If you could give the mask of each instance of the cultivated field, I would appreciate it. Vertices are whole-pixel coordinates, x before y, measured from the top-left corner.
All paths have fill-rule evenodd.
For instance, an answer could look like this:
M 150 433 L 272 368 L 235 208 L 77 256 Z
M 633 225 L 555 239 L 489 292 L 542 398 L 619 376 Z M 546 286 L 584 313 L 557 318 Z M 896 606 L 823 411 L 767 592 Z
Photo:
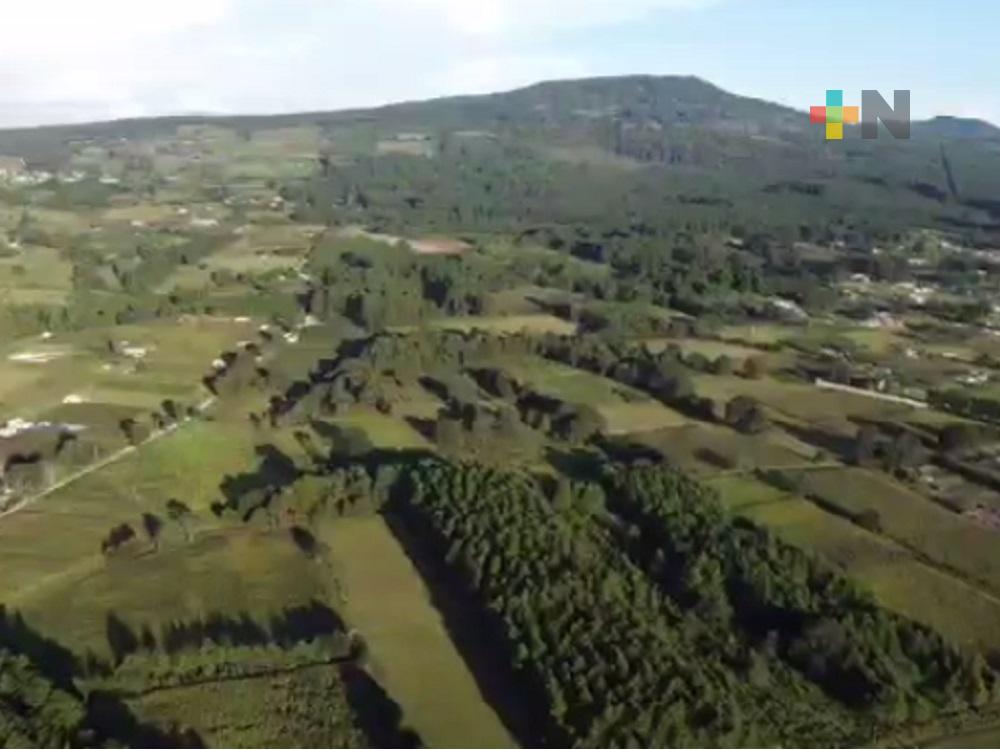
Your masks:
M 844 518 L 828 512 L 800 496 L 780 490 L 751 477 L 741 476 L 715 479 L 710 482 L 719 491 L 724 504 L 734 512 L 772 530 L 787 542 L 817 554 L 844 570 L 851 578 L 873 593 L 882 604 L 904 615 L 929 625 L 957 641 L 992 649 L 1000 647 L 1000 633 L 993 625 L 1000 616 L 1000 598 L 967 583 L 958 577 L 924 562 L 911 550 L 880 535 L 864 529 Z M 832 473 L 824 470 L 809 472 L 818 476 Z
M 322 538 L 329 546 L 336 574 L 344 589 L 343 613 L 350 626 L 359 629 L 370 650 L 371 671 L 401 705 L 404 724 L 412 727 L 428 747 L 501 747 L 511 745 L 511 737 L 485 699 L 449 635 L 440 612 L 432 605 L 432 594 L 382 518 L 341 519 L 326 526 Z

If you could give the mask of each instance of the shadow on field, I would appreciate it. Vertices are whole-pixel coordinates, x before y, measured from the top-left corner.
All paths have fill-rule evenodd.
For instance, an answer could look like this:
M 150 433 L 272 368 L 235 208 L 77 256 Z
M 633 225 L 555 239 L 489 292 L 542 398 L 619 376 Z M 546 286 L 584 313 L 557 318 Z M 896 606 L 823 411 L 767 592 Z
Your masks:
M 176 724 L 165 730 L 156 726 L 139 721 L 124 702 L 114 692 L 95 690 L 88 695 L 86 704 L 87 722 L 100 737 L 111 740 L 126 747 L 161 748 L 202 748 L 206 746 L 200 735 L 192 729 L 182 729 Z
M 41 673 L 55 685 L 69 692 L 75 692 L 73 677 L 78 667 L 78 661 L 73 653 L 54 640 L 44 637 L 28 625 L 19 612 L 11 612 L 4 605 L 0 605 L 0 646 L 14 653 L 24 655 L 38 667 Z
M 340 635 L 344 638 L 344 657 L 349 656 L 350 646 L 345 624 L 336 612 L 318 600 L 312 600 L 309 604 L 287 608 L 263 624 L 245 612 L 235 615 L 216 613 L 187 621 L 173 621 L 163 626 L 157 636 L 145 625 L 137 629 L 126 623 L 113 612 L 109 612 L 106 619 L 106 633 L 108 644 L 116 665 L 121 663 L 127 656 L 140 650 L 149 651 L 160 650 L 171 655 L 186 650 L 196 650 L 208 644 L 236 646 L 262 646 L 275 645 L 287 649 L 298 643 Z
M 226 475 L 220 484 L 219 488 L 226 501 L 213 504 L 213 511 L 218 515 L 228 510 L 246 511 L 261 505 L 261 496 L 269 496 L 294 482 L 299 477 L 301 472 L 290 457 L 271 443 L 256 446 L 255 453 L 260 459 L 256 470 L 235 475 Z
M 805 426 L 798 424 L 779 422 L 779 426 L 797 439 L 807 444 L 815 446 L 832 454 L 842 461 L 850 462 L 855 454 L 856 438 L 836 435 L 813 426 Z
M 20 613 L 10 612 L 0 605 L 0 647 L 27 658 L 38 671 L 58 687 L 83 702 L 84 714 L 81 737 L 88 746 L 100 747 L 109 746 L 164 748 L 200 748 L 205 746 L 200 736 L 192 730 L 183 730 L 175 726 L 166 731 L 153 725 L 140 721 L 120 698 L 111 692 L 96 690 L 83 697 L 73 678 L 83 675 L 85 664 L 70 651 L 57 642 L 40 634 L 26 623 Z
M 350 663 L 340 670 L 348 702 L 359 725 L 366 737 L 370 747 L 381 748 L 412 748 L 425 747 L 416 731 L 402 725 L 402 712 L 399 706 L 372 677 L 366 670 Z
M 481 614 L 477 603 L 467 599 L 463 582 L 437 559 L 433 549 L 424 543 L 401 511 L 382 512 L 387 525 L 431 592 L 431 602 L 441 615 L 449 635 L 473 676 L 484 698 L 496 711 L 499 718 L 518 744 L 525 747 L 537 746 L 545 725 L 542 707 L 544 702 L 532 699 L 531 691 L 512 670 L 506 654 L 495 645 L 506 641 L 503 635 L 497 632 L 498 626 Z

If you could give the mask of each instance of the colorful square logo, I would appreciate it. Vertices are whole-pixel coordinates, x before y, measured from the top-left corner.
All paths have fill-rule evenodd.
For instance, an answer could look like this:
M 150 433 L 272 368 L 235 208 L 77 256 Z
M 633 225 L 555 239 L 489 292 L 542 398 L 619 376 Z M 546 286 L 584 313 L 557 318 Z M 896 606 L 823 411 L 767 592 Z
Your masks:
M 843 124 L 856 124 L 859 120 L 859 108 L 855 106 L 843 106 L 843 90 L 830 89 L 826 91 L 826 106 L 810 106 L 810 122 L 814 124 L 825 124 L 825 136 L 827 140 L 843 140 Z

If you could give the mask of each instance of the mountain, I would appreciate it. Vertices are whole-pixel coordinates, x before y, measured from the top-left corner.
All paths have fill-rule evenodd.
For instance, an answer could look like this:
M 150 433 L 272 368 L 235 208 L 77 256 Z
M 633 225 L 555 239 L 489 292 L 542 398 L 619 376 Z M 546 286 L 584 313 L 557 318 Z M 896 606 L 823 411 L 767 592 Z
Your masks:
M 886 133 L 876 140 L 861 140 L 858 127 L 848 127 L 845 141 L 825 141 L 822 127 L 810 123 L 806 113 L 762 100 L 735 95 L 695 77 L 639 75 L 544 82 L 507 92 L 399 103 L 377 108 L 267 116 L 177 117 L 0 131 L 0 155 L 24 157 L 30 163 L 57 168 L 84 144 L 172 136 L 180 125 L 211 125 L 235 129 L 247 135 L 260 130 L 301 126 L 319 127 L 324 149 L 338 165 L 341 192 L 368 184 L 373 193 L 403 195 L 399 185 L 379 184 L 366 161 L 390 164 L 411 183 L 469 180 L 460 163 L 475 164 L 484 175 L 476 188 L 488 193 L 503 180 L 525 181 L 552 179 L 539 172 L 543 165 L 559 179 L 589 182 L 594 191 L 616 184 L 624 204 L 636 190 L 661 192 L 661 201 L 743 208 L 751 217 L 763 207 L 800 214 L 821 206 L 828 213 L 881 215 L 895 211 L 900 222 L 944 223 L 969 227 L 993 220 L 997 212 L 995 197 L 1000 191 L 1000 129 L 982 121 L 945 117 L 913 123 L 911 140 L 896 140 Z M 400 141 L 425 142 L 426 148 L 399 146 Z M 573 168 L 589 168 L 584 179 Z M 413 152 L 431 159 L 413 161 Z
M 913 132 L 919 137 L 928 137 L 946 140 L 988 140 L 1000 142 L 1000 128 L 980 119 L 945 116 L 939 116 L 929 120 L 914 122 L 912 128 Z

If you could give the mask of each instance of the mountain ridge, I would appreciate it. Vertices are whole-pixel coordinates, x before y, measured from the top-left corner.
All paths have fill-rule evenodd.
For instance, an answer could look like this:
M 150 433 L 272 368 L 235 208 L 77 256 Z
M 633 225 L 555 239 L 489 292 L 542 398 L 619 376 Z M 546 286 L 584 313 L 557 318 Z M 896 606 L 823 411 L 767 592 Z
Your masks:
M 732 92 L 696 75 L 629 74 L 545 80 L 522 86 L 489 93 L 445 95 L 421 99 L 404 100 L 367 107 L 354 107 L 269 113 L 182 113 L 119 118 L 72 123 L 50 123 L 33 126 L 0 127 L 0 137 L 12 134 L 43 131 L 85 130 L 115 126 L 121 127 L 149 123 L 160 123 L 177 125 L 235 121 L 248 124 L 260 121 L 281 121 L 315 119 L 338 119 L 394 113 L 410 109 L 449 105 L 483 104 L 491 101 L 521 97 L 572 87 L 594 88 L 632 84 L 681 84 L 687 86 L 686 92 L 690 93 L 700 88 L 702 93 L 709 93 L 729 102 L 766 108 L 790 117 L 808 118 L 808 112 L 763 98 Z M 962 117 L 944 114 L 913 121 L 914 128 L 926 127 L 931 130 L 958 134 L 949 137 L 1000 138 L 1000 126 L 980 118 Z

